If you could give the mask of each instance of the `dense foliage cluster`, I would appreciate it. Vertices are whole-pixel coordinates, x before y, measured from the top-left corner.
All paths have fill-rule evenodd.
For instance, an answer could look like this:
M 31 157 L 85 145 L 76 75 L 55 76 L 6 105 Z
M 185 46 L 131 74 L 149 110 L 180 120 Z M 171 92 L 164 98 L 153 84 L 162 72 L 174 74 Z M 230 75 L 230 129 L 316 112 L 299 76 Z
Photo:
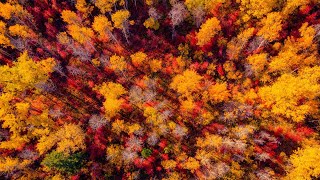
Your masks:
M 292 180 L 315 179 L 320 177 L 320 60 L 320 4 L 318 0 L 81 0 L 7 0 L 0 3 L 0 179 L 159 179 L 168 180 L 191 179 L 285 179 Z

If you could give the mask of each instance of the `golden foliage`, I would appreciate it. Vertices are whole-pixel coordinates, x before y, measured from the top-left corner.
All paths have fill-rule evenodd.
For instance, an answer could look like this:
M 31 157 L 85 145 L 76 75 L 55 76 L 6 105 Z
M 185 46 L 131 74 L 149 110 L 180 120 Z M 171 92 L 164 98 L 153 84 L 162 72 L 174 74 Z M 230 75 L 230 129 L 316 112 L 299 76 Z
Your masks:
M 49 73 L 53 72 L 53 68 L 56 64 L 53 58 L 46 59 L 39 62 L 35 62 L 29 57 L 27 52 L 25 50 L 20 56 L 17 61 L 12 64 L 15 66 L 10 67 L 6 65 L 0 67 L 0 77 L 1 75 L 0 83 L 4 86 L 3 88 L 5 92 L 20 92 L 26 89 L 30 88 L 34 88 L 37 83 L 41 82 L 45 82 L 48 78 Z
M 158 21 L 155 19 L 151 17 L 146 20 L 145 21 L 143 24 L 146 28 L 155 29 L 153 30 L 158 30 L 160 25 Z
M 149 62 L 151 71 L 153 72 L 157 72 L 157 71 L 161 70 L 162 66 L 162 61 L 158 59 L 154 59 Z
M 127 23 L 130 16 L 130 12 L 127 10 L 119 10 L 117 11 L 111 15 L 112 20 L 114 23 L 114 27 L 117 28 L 122 29 L 126 28 L 124 26 L 124 24 L 126 21 Z
M 165 169 L 174 169 L 176 167 L 177 163 L 173 160 L 164 160 L 166 161 L 162 161 L 161 164 L 164 168 Z
M 230 92 L 227 88 L 227 83 L 223 82 L 225 83 L 216 83 L 215 85 L 211 85 L 208 90 L 210 100 L 211 100 L 216 103 L 219 103 L 225 101 L 229 99 L 231 95 Z
M 83 44 L 89 41 L 94 37 L 94 33 L 92 29 L 90 28 L 85 27 L 81 27 L 77 25 L 72 24 L 67 27 L 68 28 L 68 32 L 71 36 L 73 39 L 82 44 Z
M 222 142 L 222 137 L 217 135 L 206 133 L 204 138 L 199 138 L 201 137 L 196 138 L 196 146 L 202 148 L 208 147 L 211 148 L 219 148 L 221 146 Z
M 248 21 L 251 17 L 261 18 L 268 13 L 272 11 L 272 10 L 277 4 L 277 0 L 263 0 L 265 1 L 257 0 L 237 0 L 237 2 L 239 2 L 241 4 L 240 9 L 244 14 L 245 12 L 243 19 L 244 21 Z
M 98 7 L 101 12 L 101 13 L 105 14 L 104 13 L 110 12 L 112 11 L 112 7 L 120 0 L 96 0 L 95 2 L 95 6 Z
M 9 27 L 9 31 L 10 35 L 15 36 L 19 36 L 23 38 L 31 37 L 30 36 L 30 29 L 26 26 L 18 24 L 16 24 L 14 25 Z
M 122 99 L 118 99 L 120 96 L 126 93 L 126 91 L 121 84 L 113 83 L 114 82 L 110 82 L 108 83 L 104 83 L 100 86 L 95 87 L 94 90 L 96 90 L 100 92 L 105 98 L 106 99 L 103 104 L 104 106 L 105 112 L 107 117 L 111 117 L 115 116 L 117 112 L 122 108 L 120 107 L 123 102 L 123 100 Z
M 210 42 L 211 38 L 212 38 L 221 30 L 220 21 L 215 17 L 209 19 L 204 23 L 202 24 L 199 31 L 196 36 L 198 41 L 197 44 L 197 45 L 202 46 Z
M 114 55 L 110 57 L 110 65 L 111 69 L 116 70 L 122 71 L 126 69 L 127 68 L 127 64 L 124 57 L 122 56 L 121 56 Z
M 259 90 L 259 94 L 265 103 L 267 107 L 271 106 L 271 112 L 275 114 L 275 116 L 281 115 L 287 118 L 289 118 L 296 122 L 300 122 L 303 121 L 306 115 L 312 115 L 317 108 L 316 104 L 314 102 L 315 98 L 319 95 L 320 90 L 320 86 L 318 83 L 320 76 L 320 66 L 316 66 L 311 68 L 309 67 L 302 69 L 297 76 L 288 73 L 283 75 L 277 79 L 277 81 L 270 86 L 263 87 Z
M 193 92 L 200 90 L 200 82 L 202 79 L 202 77 L 192 70 L 187 70 L 180 74 L 176 75 L 173 79 L 171 84 L 170 85 L 171 88 L 175 90 L 179 93 L 183 95 L 189 95 Z
M 259 31 L 257 34 L 257 35 L 261 36 L 265 39 L 271 42 L 272 41 L 276 40 L 279 36 L 279 33 L 282 29 L 282 18 L 283 20 L 281 13 L 277 12 L 274 12 L 267 14 L 267 17 L 262 19 L 261 22 L 261 23 L 263 26 Z
M 67 154 L 69 154 L 75 152 L 79 150 L 84 150 L 86 147 L 84 142 L 85 138 L 85 133 L 84 133 L 79 125 L 71 124 L 67 124 L 62 127 L 64 128 L 59 129 L 56 135 L 59 140 L 59 141 L 57 144 L 57 152 L 63 152 Z
M 109 34 L 113 29 L 111 22 L 109 21 L 107 17 L 103 15 L 99 15 L 94 17 L 94 21 L 92 25 L 92 28 L 102 36 L 109 35 Z
M 200 164 L 199 161 L 198 161 L 194 158 L 193 157 L 189 157 L 186 161 L 186 162 L 183 163 L 183 168 L 186 169 L 191 170 L 189 171 L 193 172 L 198 169 L 200 168 Z
M 147 54 L 146 54 L 143 52 L 140 51 L 135 53 L 131 55 L 130 55 L 133 65 L 138 66 L 136 67 L 142 66 L 147 59 Z
M 258 75 L 262 73 L 268 64 L 268 59 L 267 61 L 268 54 L 266 53 L 262 53 L 258 54 L 254 54 L 247 57 L 247 60 L 255 74 Z
M 63 21 L 69 24 L 77 24 L 81 23 L 81 19 L 79 18 L 75 12 L 68 10 L 64 10 L 61 12 L 61 16 L 63 20 Z
M 289 169 L 288 173 L 284 179 L 288 179 L 289 180 L 293 179 L 310 180 L 314 178 L 319 177 L 320 173 L 320 155 L 319 157 L 320 151 L 320 147 L 319 145 L 316 145 L 312 146 L 308 146 L 303 148 L 296 151 L 291 155 L 289 160 L 292 165 L 288 167 L 290 168 Z
M 111 144 L 113 145 L 108 146 L 107 148 L 106 155 L 107 153 L 107 158 L 111 163 L 116 165 L 119 166 L 121 165 L 123 161 L 122 160 L 122 155 L 121 153 L 123 149 L 124 148 L 119 145 Z
M 85 140 L 85 133 L 84 133 L 79 125 L 71 124 L 67 124 L 63 126 L 63 127 L 53 134 L 52 133 L 47 136 L 42 136 L 39 141 L 37 145 L 37 149 L 41 155 L 42 154 L 43 154 L 49 150 L 54 146 L 57 145 L 57 152 L 62 152 L 66 154 L 68 154 L 81 150 L 85 149 L 84 138 Z

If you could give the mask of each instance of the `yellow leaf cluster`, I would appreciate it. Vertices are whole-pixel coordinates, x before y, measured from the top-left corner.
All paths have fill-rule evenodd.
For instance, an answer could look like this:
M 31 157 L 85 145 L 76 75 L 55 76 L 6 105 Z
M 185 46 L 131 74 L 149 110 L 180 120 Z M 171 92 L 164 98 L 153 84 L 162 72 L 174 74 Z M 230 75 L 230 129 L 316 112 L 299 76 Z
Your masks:
M 249 64 L 250 64 L 252 69 L 255 73 L 256 75 L 261 74 L 267 65 L 268 63 L 267 59 L 268 55 L 267 53 L 261 53 L 259 54 L 254 54 L 247 57 L 247 60 Z
M 202 148 L 209 147 L 213 148 L 217 148 L 221 146 L 222 142 L 222 137 L 221 137 L 217 135 L 206 133 L 204 138 L 199 138 L 201 137 L 196 138 L 196 146 Z
M 123 102 L 123 100 L 122 99 L 118 99 L 120 96 L 126 93 L 126 91 L 122 85 L 116 83 L 111 82 L 107 83 L 104 83 L 100 86 L 93 88 L 101 93 L 105 98 L 106 99 L 104 103 L 103 103 L 105 110 L 106 116 L 111 117 L 115 116 L 118 111 L 119 111 L 121 107 L 120 107 Z
M 11 67 L 6 65 L 0 67 L 0 76 L 3 78 L 0 78 L 0 84 L 4 86 L 3 88 L 5 92 L 21 92 L 28 88 L 34 88 L 34 85 L 40 82 L 45 82 L 48 78 L 48 74 L 52 72 L 55 65 L 56 64 L 53 58 L 49 58 L 45 60 L 38 62 L 34 62 L 28 55 L 26 51 L 20 55 L 17 61 L 13 63 L 15 65 Z
M 18 24 L 16 24 L 14 25 L 9 27 L 9 31 L 10 35 L 15 36 L 19 36 L 23 38 L 31 37 L 30 36 L 30 29 L 26 26 Z
M 83 27 L 77 26 L 79 25 L 72 24 L 67 27 L 69 33 L 73 39 L 82 44 L 83 44 L 89 41 L 94 37 L 94 33 L 92 29 L 91 28 Z
M 177 163 L 173 160 L 165 160 L 161 162 L 161 164 L 164 168 L 165 169 L 174 169 L 176 167 Z
M 227 47 L 227 53 L 230 59 L 237 59 L 241 51 L 245 46 L 250 38 L 253 36 L 254 30 L 256 28 L 248 28 L 240 32 L 237 36 L 238 37 L 233 38 L 232 40 L 228 42 Z
M 45 153 L 53 147 L 58 141 L 58 139 L 56 135 L 55 134 L 51 134 L 48 136 L 43 136 L 38 140 L 37 149 L 38 150 L 40 154 L 44 154 Z
M 315 98 L 319 95 L 320 90 L 320 86 L 318 82 L 320 78 L 320 69 L 319 65 L 314 67 L 308 67 L 301 70 L 297 76 L 292 75 L 287 73 L 278 78 L 277 81 L 270 86 L 262 87 L 259 91 L 260 96 L 267 106 L 271 106 L 271 112 L 277 116 L 282 115 L 287 118 L 291 118 L 295 122 L 302 122 L 307 114 L 312 115 L 317 108 L 317 106 L 314 102 Z
M 192 172 L 193 172 L 199 168 L 200 168 L 200 164 L 199 161 L 192 157 L 190 157 L 186 160 L 187 161 L 183 163 L 183 168 L 191 171 Z
M 89 6 L 86 1 L 87 0 L 76 0 L 76 9 L 80 12 L 86 14 L 90 13 L 92 11 L 93 7 Z
M 320 151 L 320 147 L 319 145 L 315 145 L 313 146 L 308 146 L 302 149 L 299 149 L 293 153 L 290 157 L 290 161 L 292 165 L 290 167 L 288 173 L 284 179 L 290 180 L 293 179 L 310 180 L 312 179 L 320 176 L 320 155 L 319 157 Z
M 113 30 L 113 28 L 111 22 L 109 21 L 107 17 L 103 15 L 99 15 L 94 17 L 94 21 L 92 25 L 92 28 L 102 36 L 109 35 L 107 34 Z
M 239 70 L 238 71 L 234 62 L 229 60 L 230 61 L 226 61 L 223 65 L 223 67 L 227 74 L 226 76 L 229 80 L 230 79 L 236 80 L 242 78 L 242 74 L 243 75 Z
M 117 11 L 111 15 L 112 20 L 114 23 L 114 27 L 116 28 L 123 29 L 124 27 L 124 23 L 128 20 L 130 16 L 130 12 L 127 10 L 119 10 Z
M 282 71 L 289 72 L 293 70 L 293 68 L 298 68 L 306 66 L 313 65 L 317 62 L 317 51 L 316 44 L 312 42 L 315 36 L 315 29 L 307 24 L 305 22 L 299 30 L 301 34 L 302 37 L 297 39 L 297 40 L 290 36 L 287 40 L 286 38 L 284 45 L 281 49 L 278 55 L 272 58 L 271 57 L 271 62 L 269 64 L 269 69 L 271 72 L 278 71 Z
M 116 119 L 112 124 L 112 132 L 113 132 L 119 135 L 120 133 L 126 130 L 126 126 L 124 121 L 122 120 Z
M 127 64 L 124 57 L 122 56 L 121 56 L 114 55 L 110 57 L 110 65 L 111 69 L 116 70 L 122 71 L 126 69 L 127 68 Z
M 0 13 L 0 17 L 2 17 L 7 20 L 11 18 L 13 16 L 24 15 L 28 14 L 27 13 L 23 8 L 22 6 L 18 4 L 12 5 L 9 3 L 0 3 L 0 9 L 1 9 Z
M 199 31 L 196 36 L 197 40 L 198 40 L 197 45 L 202 46 L 210 42 L 211 38 L 212 38 L 221 30 L 220 21 L 215 17 L 209 19 L 204 23 L 202 24 Z
M 119 146 L 121 145 L 115 145 L 113 144 L 109 146 L 108 145 L 106 153 L 107 157 L 108 160 L 112 163 L 118 166 L 120 166 L 121 165 L 123 161 L 122 160 L 122 154 L 121 152 L 123 151 L 123 147 Z
M 10 42 L 9 38 L 7 38 L 5 34 L 6 32 L 6 23 L 5 23 L 2 21 L 0 21 L 0 45 L 1 45 L 5 46 L 3 47 L 12 46 Z
M 63 21 L 69 24 L 78 24 L 82 21 L 81 20 L 77 15 L 75 12 L 68 10 L 64 10 L 61 12 L 61 16 L 63 20 Z
M 303 6 L 308 4 L 313 0 L 287 0 L 285 5 L 283 9 L 282 10 L 283 14 L 285 15 L 289 15 L 293 13 L 295 9 L 301 6 Z
M 146 20 L 145 21 L 143 24 L 146 28 L 155 29 L 153 30 L 158 30 L 160 25 L 158 21 L 155 19 L 151 17 Z
M 79 150 L 85 149 L 85 147 L 86 147 L 84 142 L 85 138 L 85 133 L 84 133 L 79 125 L 71 124 L 67 124 L 56 133 L 56 135 L 59 139 L 59 141 L 57 144 L 57 151 L 67 153 L 67 154 L 75 152 Z
M 227 88 L 227 83 L 225 82 L 223 83 L 216 83 L 215 85 L 211 85 L 208 90 L 210 100 L 216 103 L 219 103 L 225 101 L 229 99 L 231 95 L 229 90 Z
M 276 0 L 263 0 L 265 1 L 257 0 L 237 0 L 237 2 L 239 2 L 241 4 L 240 9 L 244 14 L 245 12 L 244 19 L 246 21 L 248 21 L 251 17 L 261 18 L 268 13 L 272 11 L 272 9 L 276 6 L 278 1 Z
M 162 122 L 162 120 L 159 115 L 157 110 L 153 107 L 149 107 L 149 106 L 145 108 L 144 111 L 144 115 L 147 119 L 146 118 L 146 123 L 154 125 L 160 125 Z
M 181 105 L 180 107 L 182 111 L 187 112 L 192 112 L 193 108 L 194 110 L 195 104 L 192 98 L 187 98 L 187 100 L 181 101 Z
M 138 52 L 137 52 L 131 55 L 130 56 L 133 64 L 138 67 L 142 65 L 143 65 L 147 58 L 147 54 L 144 53 L 140 51 Z
M 220 3 L 224 3 L 227 1 L 225 0 L 185 0 L 185 4 L 189 11 L 191 12 L 199 9 L 207 12 L 214 8 L 216 4 Z
M 121 106 L 123 102 L 123 100 L 119 99 L 107 98 L 104 102 L 103 104 L 105 111 L 106 116 L 110 117 L 114 117 L 117 113 L 117 111 L 118 113 L 120 109 L 121 111 Z
M 0 162 L 0 172 L 5 172 L 5 173 L 20 169 L 24 168 L 26 166 L 31 163 L 29 160 L 25 160 L 21 161 L 17 158 L 7 157 L 6 157 L 2 159 L 1 157 Z
M 100 86 L 96 87 L 95 89 L 99 91 L 100 93 L 101 94 L 107 98 L 117 98 L 122 95 L 126 93 L 126 91 L 124 87 L 121 84 L 110 82 L 106 83 L 104 83 Z
M 110 12 L 112 11 L 112 7 L 119 1 L 117 0 L 96 0 L 95 2 L 95 6 L 99 8 L 100 12 L 104 14 L 105 13 Z
M 58 152 L 62 152 L 66 154 L 69 154 L 75 152 L 79 150 L 82 150 L 86 148 L 84 141 L 85 137 L 85 133 L 84 133 L 79 125 L 71 124 L 66 124 L 60 129 L 55 133 L 48 136 L 45 136 L 41 137 L 37 145 L 37 150 L 38 150 L 40 154 L 42 154 L 46 152 L 52 148 L 53 146 L 57 144 L 57 150 Z
M 263 26 L 259 31 L 257 34 L 257 35 L 261 36 L 265 39 L 271 42 L 272 41 L 276 40 L 279 36 L 279 33 L 282 29 L 282 18 L 283 20 L 281 13 L 277 12 L 271 12 L 273 13 L 269 13 L 265 19 L 264 17 L 261 21 L 261 23 Z
M 307 22 L 303 24 L 302 25 L 299 30 L 300 34 L 301 34 L 301 38 L 298 39 L 299 43 L 299 46 L 304 47 L 306 48 L 311 46 L 313 45 L 313 41 L 316 34 L 316 33 L 315 29 L 311 26 L 310 25 L 309 27 Z
M 159 72 L 157 71 L 161 70 L 162 66 L 162 61 L 158 59 L 154 59 L 149 62 L 150 68 L 152 72 Z
M 176 75 L 173 79 L 172 83 L 170 85 L 171 88 L 175 90 L 179 93 L 183 95 L 189 95 L 193 92 L 200 90 L 200 83 L 202 79 L 202 77 L 192 70 L 187 70 L 180 74 Z

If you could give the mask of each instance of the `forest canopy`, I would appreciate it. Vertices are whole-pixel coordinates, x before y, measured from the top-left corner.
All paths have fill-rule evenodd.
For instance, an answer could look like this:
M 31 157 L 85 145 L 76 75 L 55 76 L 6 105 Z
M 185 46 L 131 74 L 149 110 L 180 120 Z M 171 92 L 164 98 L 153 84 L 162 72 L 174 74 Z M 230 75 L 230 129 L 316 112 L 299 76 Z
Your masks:
M 320 178 L 320 110 L 320 2 L 315 0 L 96 0 L 0 0 L 0 179 L 73 179 L 157 179 L 161 180 L 208 179 L 262 179 L 312 180 Z

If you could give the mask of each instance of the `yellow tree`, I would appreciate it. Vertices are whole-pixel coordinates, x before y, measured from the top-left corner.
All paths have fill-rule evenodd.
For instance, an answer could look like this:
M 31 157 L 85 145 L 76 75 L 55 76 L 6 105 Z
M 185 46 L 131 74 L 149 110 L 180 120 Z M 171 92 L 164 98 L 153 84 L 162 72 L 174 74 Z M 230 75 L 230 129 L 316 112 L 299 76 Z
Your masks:
M 110 38 L 110 37 L 114 40 L 116 40 L 112 33 L 113 28 L 111 23 L 106 16 L 102 15 L 99 15 L 94 17 L 94 21 L 92 25 L 93 30 L 94 30 L 99 33 L 100 37 L 103 38 L 105 37 Z
M 226 51 L 228 56 L 230 60 L 237 59 L 238 59 L 240 53 L 246 45 L 248 41 L 253 35 L 255 28 L 248 28 L 240 32 L 237 36 L 237 37 L 232 38 L 231 41 L 228 42 L 227 47 L 227 51 Z
M 253 17 L 261 19 L 259 18 L 261 18 L 273 10 L 273 8 L 277 6 L 278 0 L 263 0 L 265 1 L 257 0 L 239 0 L 236 2 L 240 2 L 240 9 L 243 14 L 243 18 L 242 16 L 243 21 L 249 21 Z
M 299 71 L 298 75 L 294 75 L 289 73 L 284 74 L 275 81 L 271 86 L 267 86 L 263 87 L 259 90 L 259 94 L 263 101 L 264 106 L 271 109 L 271 113 L 276 117 L 280 115 L 289 119 L 291 119 L 295 122 L 302 122 L 305 118 L 306 115 L 312 115 L 317 113 L 318 103 L 316 99 L 320 94 L 320 84 L 318 83 L 320 78 L 320 66 L 315 66 L 313 67 L 307 67 Z M 266 113 L 270 112 L 267 108 Z
M 75 12 L 68 10 L 64 10 L 61 12 L 61 16 L 63 20 L 63 21 L 69 24 L 80 24 L 81 22 L 81 20 Z
M 74 40 L 75 40 L 81 44 L 84 44 L 88 42 L 94 37 L 94 33 L 92 29 L 91 28 L 83 27 L 76 25 L 68 25 L 68 32 Z
M 215 17 L 209 19 L 204 23 L 202 24 L 199 31 L 196 36 L 197 40 L 198 40 L 197 45 L 202 46 L 206 44 L 221 30 L 220 21 Z
M 265 69 L 268 63 L 268 54 L 266 53 L 262 53 L 258 54 L 254 54 L 247 57 L 247 62 L 251 65 L 251 69 L 254 71 L 255 75 L 261 75 L 261 74 Z
M 96 0 L 95 2 L 95 6 L 99 8 L 100 12 L 104 14 L 104 13 L 111 12 L 112 10 L 112 9 L 119 0 Z M 121 2 L 122 6 L 124 2 Z
M 9 27 L 9 34 L 12 36 L 19 36 L 23 38 L 26 38 L 31 37 L 32 32 L 27 26 L 18 24 L 16 24 L 14 25 Z
M 315 29 L 311 26 L 308 26 L 308 23 L 304 23 L 299 30 L 301 35 L 301 38 L 296 39 L 292 37 L 286 38 L 284 45 L 280 50 L 277 56 L 271 58 L 268 70 L 271 72 L 289 72 L 306 66 L 315 65 L 317 61 L 317 50 L 316 43 L 312 43 L 316 33 Z
M 320 155 L 319 157 L 320 151 L 320 145 L 313 145 L 311 146 L 307 146 L 294 152 L 295 153 L 291 155 L 289 160 L 291 164 L 290 164 L 288 168 L 288 172 L 284 179 L 289 180 L 293 179 L 310 180 L 314 178 L 316 178 L 320 176 L 320 165 L 319 160 L 320 162 Z
M 25 51 L 11 67 L 5 65 L 0 67 L 0 74 L 1 78 L 0 83 L 3 91 L 0 97 L 0 120 L 1 118 L 3 128 L 8 128 L 11 133 L 10 140 L 1 142 L 0 144 L 0 148 L 10 149 L 14 149 L 19 147 L 33 139 L 37 138 L 49 132 L 53 124 L 52 118 L 49 118 L 48 111 L 44 106 L 42 110 L 35 107 L 32 102 L 39 94 L 39 90 L 35 88 L 38 83 L 42 83 L 47 81 L 49 77 L 48 74 L 52 72 L 55 65 L 55 60 L 51 58 L 38 62 L 34 62 Z M 39 112 L 32 115 L 31 111 Z M 30 93 L 25 94 L 26 90 Z
M 127 41 L 128 42 L 129 27 L 130 23 L 129 21 L 130 13 L 128 10 L 122 10 L 124 9 L 120 10 L 119 10 L 112 14 L 111 17 L 114 24 L 114 27 L 122 30 L 123 34 L 124 34 Z
M 173 79 L 171 84 L 170 85 L 171 88 L 175 90 L 179 93 L 183 95 L 183 96 L 187 96 L 191 95 L 192 92 L 196 92 L 200 90 L 201 88 L 200 83 L 202 79 L 202 77 L 192 70 L 187 70 L 180 74 L 176 75 Z
M 6 35 L 6 31 L 7 31 L 6 27 L 6 23 L 2 21 L 0 21 L 0 45 L 5 46 L 3 47 L 7 47 L 11 46 L 12 48 L 11 42 L 10 44 L 10 40 Z
M 57 145 L 57 152 L 62 152 L 65 154 L 70 154 L 80 150 L 84 150 L 85 149 L 85 145 L 84 141 L 85 137 L 85 134 L 79 125 L 73 124 L 65 124 L 62 128 L 55 132 L 51 132 L 51 133 L 41 137 L 38 142 L 37 146 L 37 150 L 38 150 L 40 154 L 43 154 L 49 150 L 54 146 Z
M 267 14 L 267 17 L 262 19 L 261 21 L 262 27 L 257 34 L 257 35 L 262 36 L 262 37 L 270 42 L 274 41 L 275 40 L 279 37 L 279 33 L 282 29 L 282 14 L 278 12 L 274 12 Z
M 105 111 L 105 115 L 110 118 L 114 117 L 118 112 L 121 108 L 120 106 L 122 105 L 123 101 L 123 99 L 120 99 L 120 95 L 121 96 L 127 93 L 127 92 L 124 87 L 120 84 L 115 83 L 111 82 L 107 82 L 109 83 L 104 83 L 100 86 L 95 87 L 94 90 L 97 90 L 100 94 L 104 96 L 106 100 L 105 100 L 103 104 Z

